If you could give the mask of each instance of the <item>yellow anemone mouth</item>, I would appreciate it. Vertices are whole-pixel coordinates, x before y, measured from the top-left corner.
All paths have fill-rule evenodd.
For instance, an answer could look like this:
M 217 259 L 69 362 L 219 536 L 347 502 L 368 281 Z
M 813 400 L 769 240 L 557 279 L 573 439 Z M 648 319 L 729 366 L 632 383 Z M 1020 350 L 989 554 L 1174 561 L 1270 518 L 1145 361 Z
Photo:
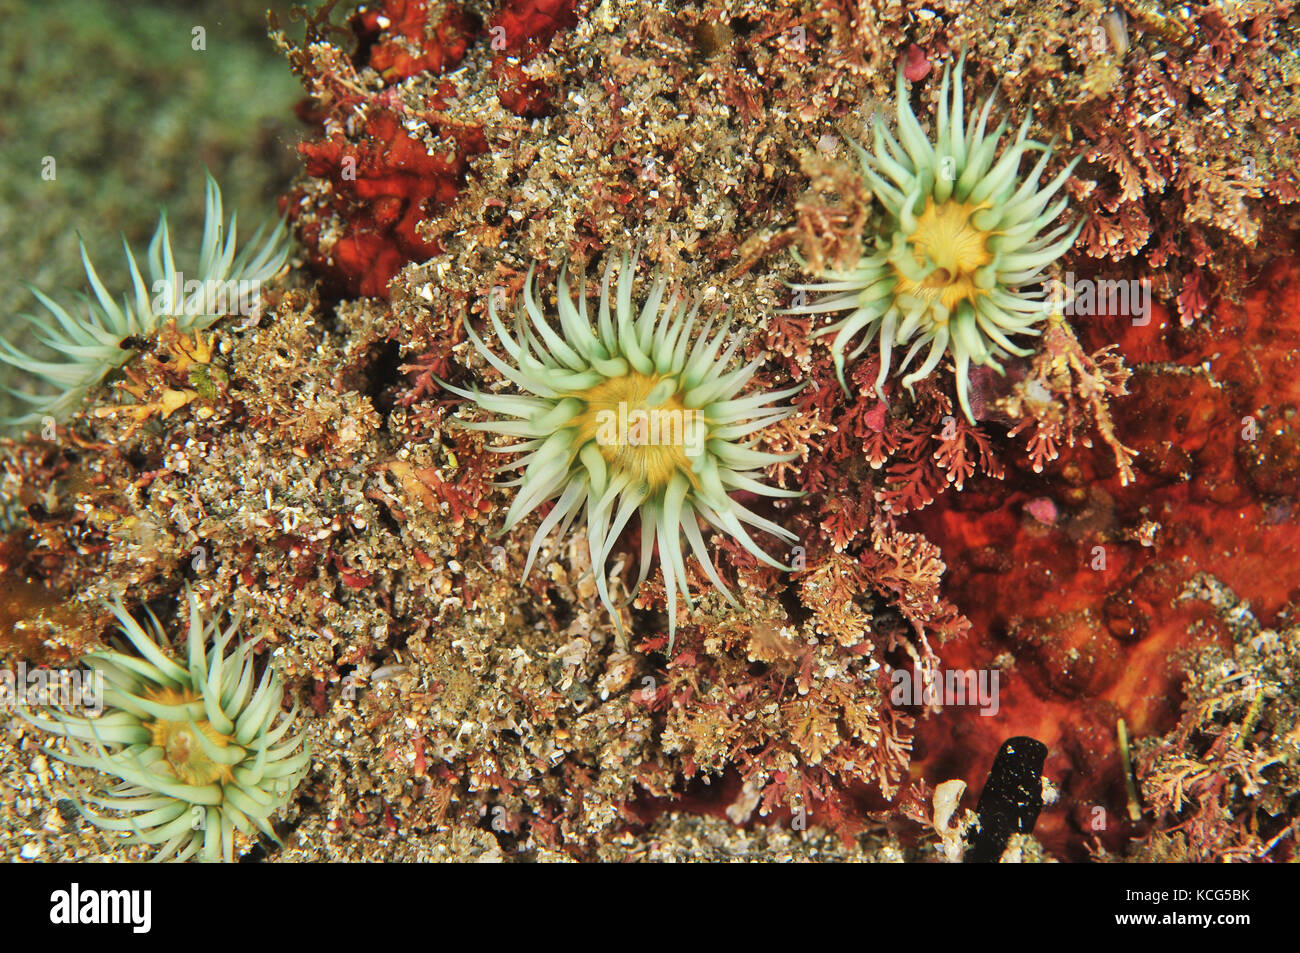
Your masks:
M 622 474 L 644 484 L 653 494 L 666 488 L 674 474 L 681 473 L 694 482 L 691 466 L 694 447 L 702 447 L 703 421 L 699 411 L 686 408 L 672 378 L 631 372 L 572 395 L 585 402 L 586 408 L 575 421 L 578 432 L 576 446 L 581 447 L 591 440 L 595 441 L 612 474 Z
M 971 300 L 986 292 L 975 284 L 975 272 L 992 261 L 993 257 L 986 244 L 992 233 L 975 227 L 971 221 L 972 216 L 987 205 L 948 201 L 938 204 L 930 197 L 923 212 L 917 219 L 917 227 L 908 239 L 918 265 L 934 262 L 937 266 L 923 281 L 917 282 L 898 272 L 897 291 L 931 302 L 937 302 L 950 312 L 963 300 Z
M 152 732 L 151 744 L 163 750 L 165 759 L 176 779 L 190 786 L 204 786 L 214 783 L 225 783 L 233 781 L 231 767 L 217 763 L 207 756 L 195 733 L 196 729 L 218 747 L 226 747 L 232 739 L 214 730 L 206 719 L 193 722 L 156 719 L 142 723 Z M 186 705 L 199 700 L 201 696 L 195 691 L 163 688 L 147 693 L 147 699 L 166 705 Z

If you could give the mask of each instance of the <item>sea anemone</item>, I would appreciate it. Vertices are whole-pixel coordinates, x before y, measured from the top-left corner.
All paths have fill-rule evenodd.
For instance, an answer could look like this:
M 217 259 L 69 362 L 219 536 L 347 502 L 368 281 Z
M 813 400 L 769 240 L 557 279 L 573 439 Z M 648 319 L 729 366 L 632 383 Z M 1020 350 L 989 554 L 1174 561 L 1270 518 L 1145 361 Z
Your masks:
M 22 313 L 37 339 L 57 353 L 54 360 L 39 361 L 0 338 L 0 360 L 32 374 L 53 387 L 53 394 L 29 394 L 6 388 L 13 395 L 34 406 L 32 413 L 5 422 L 12 424 L 29 424 L 46 415 L 61 415 L 75 408 L 108 373 L 128 362 L 143 342 L 157 333 L 165 321 L 174 321 L 181 332 L 204 329 L 228 313 L 248 313 L 257 306 L 261 283 L 276 275 L 288 257 L 288 232 L 281 220 L 263 237 L 267 227 L 261 226 L 243 250 L 236 254 L 236 214 L 224 225 L 221 192 L 211 174 L 207 175 L 205 224 L 195 273 L 186 273 L 176 268 L 164 210 L 147 252 L 148 283 L 142 276 L 131 248 L 122 238 L 134 290 L 117 303 L 105 288 L 81 244 L 81 258 L 95 300 L 79 295 L 80 314 L 71 313 L 35 287 L 28 287 L 48 313 L 44 319 Z
M 968 397 L 968 369 L 972 363 L 1004 371 L 998 357 L 1032 353 L 1011 342 L 1010 335 L 1038 335 L 1036 324 L 1047 318 L 1051 304 L 1043 285 L 1045 269 L 1072 246 L 1083 223 L 1044 230 L 1069 204 L 1066 197 L 1047 207 L 1074 168 L 1077 158 L 1041 188 L 1038 183 L 1053 154 L 1053 147 L 1027 138 L 1031 118 L 1026 118 L 1013 142 L 999 155 L 997 146 L 1008 123 L 1005 118 L 991 135 L 985 132 L 994 97 L 987 98 L 976 124 L 968 126 L 963 113 L 962 65 L 960 60 L 953 75 L 944 70 L 933 144 L 924 133 L 910 106 L 901 69 L 897 81 L 897 140 L 879 115 L 873 123 L 874 152 L 855 144 L 864 177 L 888 215 L 888 231 L 875 239 L 876 250 L 849 270 L 822 273 L 825 282 L 792 286 L 797 290 L 834 293 L 786 312 L 807 314 L 851 310 L 849 316 L 815 332 L 816 336 L 835 334 L 831 349 L 840 383 L 844 385 L 845 348 L 854 336 L 866 332 L 847 360 L 855 359 L 879 336 L 880 360 L 878 392 L 890 371 L 892 348 L 913 342 L 898 370 L 903 371 L 927 341 L 931 347 L 924 363 L 902 379 L 907 388 L 932 372 L 946 351 L 952 351 L 959 405 L 973 423 Z M 1022 157 L 1035 149 L 1043 154 L 1023 182 L 1017 180 Z
M 103 676 L 103 714 L 92 719 L 50 709 L 51 718 L 23 715 L 36 726 L 66 739 L 67 751 L 42 748 L 51 757 L 121 780 L 105 797 L 83 793 L 83 799 L 118 816 L 101 816 L 78 802 L 80 813 L 101 829 L 119 833 L 123 843 L 157 845 L 156 860 L 185 860 L 201 852 L 203 860 L 232 860 L 235 829 L 252 837 L 259 831 L 279 843 L 269 818 L 285 806 L 307 770 L 310 756 L 299 735 L 284 741 L 298 710 L 282 714 L 283 683 L 268 665 L 255 685 L 254 643 L 241 641 L 229 657 L 225 652 L 240 623 L 236 618 L 223 633 L 215 620 L 205 623 L 196 597 L 189 592 L 188 665 L 171 656 L 161 624 L 150 611 L 150 631 L 140 625 L 118 602 L 113 608 L 124 640 L 113 649 L 87 653 L 86 662 Z
M 761 358 L 727 371 L 742 342 L 738 335 L 721 351 L 730 334 L 729 317 L 714 335 L 714 317 L 694 335 L 699 308 L 674 291 L 665 301 L 667 282 L 656 278 L 637 316 L 632 299 L 636 259 L 622 259 L 614 303 L 609 297 L 613 260 L 605 269 L 596 326 L 589 321 L 584 280 L 574 301 L 563 269 L 557 279 L 558 332 L 549 325 L 536 298 L 530 269 L 512 337 L 489 298 L 489 316 L 498 340 L 514 364 L 497 357 L 466 323 L 471 342 L 484 359 L 528 395 L 490 394 L 443 385 L 503 419 L 467 424 L 471 428 L 523 439 L 499 450 L 524 454 L 500 471 L 523 468 L 523 475 L 503 485 L 519 487 L 501 531 L 509 531 L 546 501 L 555 501 L 533 537 L 522 576 L 527 577 L 541 546 L 555 529 L 561 539 L 582 513 L 598 592 L 617 623 L 619 618 L 607 588 L 604 566 L 618 537 L 634 513 L 639 513 L 641 532 L 640 574 L 633 591 L 646 579 L 656 541 L 665 582 L 670 645 L 675 635 L 678 591 L 691 608 L 682 544 L 683 535 L 711 583 L 734 602 L 708 555 L 698 521 L 720 529 L 763 564 L 785 569 L 751 539 L 745 523 L 792 543 L 794 535 L 733 499 L 733 490 L 774 498 L 800 495 L 761 483 L 761 468 L 789 458 L 753 449 L 759 430 L 794 413 L 790 406 L 767 406 L 797 392 L 799 388 L 737 396 L 764 362 Z

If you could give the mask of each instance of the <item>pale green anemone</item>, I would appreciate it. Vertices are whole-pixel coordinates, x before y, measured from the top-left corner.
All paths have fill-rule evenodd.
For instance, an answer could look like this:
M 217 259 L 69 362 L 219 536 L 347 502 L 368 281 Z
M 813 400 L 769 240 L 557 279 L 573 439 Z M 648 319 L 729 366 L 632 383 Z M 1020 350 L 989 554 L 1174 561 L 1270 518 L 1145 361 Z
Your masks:
M 83 793 L 81 799 L 116 815 L 103 816 L 78 803 L 79 811 L 98 828 L 119 833 L 123 843 L 156 845 L 155 860 L 186 860 L 200 853 L 203 859 L 232 861 L 235 830 L 254 837 L 259 831 L 279 843 L 270 819 L 286 805 L 308 769 L 310 754 L 299 735 L 286 739 L 298 711 L 282 713 L 283 683 L 268 665 L 257 680 L 252 643 L 240 641 L 232 655 L 225 655 L 239 624 L 236 618 L 223 633 L 214 619 L 205 624 L 197 599 L 190 592 L 186 664 L 176 660 L 165 647 L 168 643 L 158 619 L 149 613 L 151 632 L 140 625 L 118 602 L 113 610 L 125 640 L 114 649 L 88 653 L 85 661 L 104 678 L 103 713 L 97 717 L 80 717 L 52 708 L 49 717 L 24 716 L 30 723 L 66 739 L 67 751 L 42 748 L 49 756 L 120 780 L 105 796 Z
M 129 245 L 123 240 L 133 288 L 118 303 L 103 285 L 82 244 L 81 257 L 95 300 L 79 295 L 80 308 L 69 311 L 33 286 L 29 289 L 48 313 L 43 316 L 18 315 L 32 327 L 35 338 L 55 352 L 54 360 L 38 360 L 0 338 L 0 360 L 33 375 L 52 387 L 53 393 L 30 394 L 7 388 L 8 392 L 35 407 L 29 415 L 3 422 L 11 424 L 30 424 L 46 415 L 59 416 L 75 409 L 89 392 L 110 372 L 123 365 L 170 320 L 183 332 L 204 329 L 226 314 L 247 313 L 259 306 L 260 286 L 280 271 L 289 253 L 288 233 L 282 220 L 268 232 L 262 225 L 242 251 L 236 253 L 236 214 L 224 223 L 220 189 L 209 174 L 207 178 L 205 223 L 195 272 L 177 270 L 164 211 L 147 251 L 148 281 L 141 273 Z
M 619 617 L 609 593 L 604 567 L 620 534 L 634 514 L 639 514 L 641 531 L 640 574 L 633 592 L 646 579 L 656 542 L 665 582 L 670 645 L 675 635 L 678 592 L 692 608 L 683 554 L 683 536 L 711 582 L 732 602 L 733 598 L 710 560 L 700 528 L 700 520 L 729 535 L 760 562 L 786 569 L 753 541 L 745 527 L 756 527 L 790 543 L 796 536 L 736 501 L 731 494 L 739 490 L 766 497 L 794 497 L 800 494 L 763 484 L 761 468 L 790 458 L 753 449 L 759 430 L 794 413 L 792 407 L 768 406 L 797 392 L 799 388 L 739 396 L 763 362 L 762 358 L 727 371 L 742 342 L 738 336 L 728 343 L 730 319 L 714 334 L 714 317 L 695 335 L 699 304 L 688 302 L 661 279 L 654 280 L 638 316 L 632 303 L 636 258 L 621 263 L 614 302 L 609 295 L 613 261 L 606 268 L 595 327 L 588 317 L 584 280 L 574 301 L 563 269 L 558 277 L 558 332 L 549 325 L 536 298 L 530 269 L 512 337 L 489 299 L 489 320 L 511 364 L 495 355 L 466 323 L 471 342 L 484 359 L 528 395 L 491 394 L 442 385 L 504 419 L 468 424 L 471 428 L 523 439 L 498 451 L 524 454 L 501 471 L 523 467 L 522 476 L 503 485 L 519 487 L 502 529 L 508 532 L 546 501 L 555 501 L 533 537 L 523 573 L 526 578 L 543 543 L 557 530 L 560 539 L 582 515 L 599 595 L 617 622 Z
M 1013 142 L 999 154 L 998 144 L 1008 123 L 1005 118 L 990 135 L 985 132 L 994 97 L 987 98 L 975 124 L 967 124 L 963 111 L 962 64 L 958 62 L 952 84 L 945 69 L 932 143 L 912 112 L 901 70 L 897 82 L 897 140 L 878 114 L 873 124 L 873 153 L 854 143 L 865 179 L 888 214 L 890 231 L 876 239 L 876 250 L 847 272 L 827 271 L 820 283 L 793 286 L 796 290 L 831 293 L 830 297 L 792 308 L 785 313 L 813 314 L 848 310 L 852 313 L 814 335 L 835 334 L 831 349 L 840 383 L 844 385 L 844 367 L 879 337 L 881 364 L 876 386 L 879 391 L 890 371 L 892 348 L 912 343 L 898 370 L 903 371 L 925 344 L 931 345 L 925 363 L 902 379 L 907 388 L 931 373 L 948 350 L 954 359 L 958 403 L 973 423 L 968 397 L 968 367 L 973 363 L 1004 371 L 998 357 L 1031 354 L 1011 341 L 1010 336 L 1040 334 L 1034 325 L 1048 318 L 1051 303 L 1043 285 L 1046 269 L 1072 246 L 1083 223 L 1044 230 L 1069 204 L 1066 196 L 1047 206 L 1071 174 L 1077 158 L 1041 188 L 1038 183 L 1052 156 L 1052 147 L 1027 138 L 1031 118 L 1026 118 Z M 1018 176 L 1022 158 L 1033 150 L 1042 154 L 1023 182 Z M 859 333 L 865 337 L 846 358 L 845 347 Z

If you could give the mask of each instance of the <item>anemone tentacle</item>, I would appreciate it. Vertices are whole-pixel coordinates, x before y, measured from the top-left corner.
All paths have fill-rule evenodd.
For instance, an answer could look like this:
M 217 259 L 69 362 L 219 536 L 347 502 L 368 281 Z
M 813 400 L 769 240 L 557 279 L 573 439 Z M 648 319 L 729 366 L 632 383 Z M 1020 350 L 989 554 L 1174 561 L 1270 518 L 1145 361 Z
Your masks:
M 623 529 L 639 514 L 642 540 L 639 577 L 633 591 L 646 579 L 656 547 L 664 578 L 671 649 L 675 636 L 678 595 L 691 607 L 682 543 L 683 536 L 709 579 L 728 600 L 735 601 L 709 557 L 699 525 L 701 520 L 728 535 L 763 563 L 786 569 L 756 544 L 741 524 L 760 529 L 789 543 L 795 535 L 735 502 L 733 490 L 782 499 L 801 495 L 762 483 L 762 468 L 792 457 L 755 450 L 759 430 L 794 413 L 792 406 L 772 406 L 800 389 L 741 394 L 762 364 L 762 359 L 728 370 L 742 343 L 727 321 L 710 318 L 697 330 L 700 307 L 656 277 L 637 313 L 632 297 L 637 257 L 623 257 L 611 300 L 612 257 L 606 266 L 595 323 L 588 314 L 584 277 L 574 299 L 565 268 L 557 276 L 557 330 L 548 322 L 537 299 L 533 269 L 528 272 L 512 335 L 489 297 L 489 323 L 511 363 L 499 358 L 467 323 L 468 338 L 484 360 L 525 394 L 497 394 L 442 384 L 496 417 L 465 426 L 523 441 L 497 449 L 523 454 L 498 472 L 522 470 L 502 531 L 509 532 L 549 500 L 553 505 L 532 537 L 523 574 L 526 578 L 546 540 L 562 537 L 582 519 L 600 598 L 618 624 L 619 617 L 603 569 Z
M 970 364 L 987 365 L 1002 373 L 1001 357 L 1030 353 L 1010 341 L 1010 336 L 1040 334 L 1033 325 L 1048 318 L 1051 306 L 1039 290 L 1049 266 L 1073 246 L 1083 222 L 1046 229 L 1068 206 L 1068 197 L 1051 202 L 1079 161 L 1077 157 L 1047 183 L 1040 184 L 1054 147 L 1028 138 L 1029 117 L 999 156 L 998 145 L 1009 124 L 1005 118 L 986 135 L 994 97 L 987 98 L 972 125 L 964 116 L 963 57 L 943 74 L 933 142 L 926 136 L 911 108 L 901 69 L 897 81 L 897 138 L 878 114 L 874 119 L 872 151 L 854 143 L 864 178 L 890 219 L 888 232 L 876 238 L 876 250 L 847 271 L 824 271 L 819 282 L 791 285 L 794 290 L 830 295 L 789 309 L 783 313 L 810 314 L 849 311 L 847 316 L 814 332 L 817 337 L 832 335 L 831 352 L 842 387 L 846 365 L 879 338 L 880 368 L 875 387 L 880 391 L 889 375 L 894 348 L 910 345 L 901 372 L 927 343 L 931 349 L 920 367 L 902 379 L 908 389 L 935 369 L 946 352 L 953 356 L 958 401 L 968 420 L 974 421 L 968 398 Z M 1023 182 L 1017 179 L 1023 157 L 1035 152 L 1042 153 Z M 846 356 L 848 343 L 861 334 L 864 340 Z
M 240 620 L 234 619 L 223 633 L 215 619 L 205 622 L 197 598 L 190 592 L 186 659 L 173 657 L 161 623 L 149 612 L 149 628 L 142 626 L 118 601 L 113 607 L 122 638 L 114 648 L 88 653 L 85 661 L 104 678 L 103 711 L 98 717 L 75 716 L 54 708 L 44 716 L 18 711 L 30 724 L 64 739 L 64 750 L 42 746 L 44 753 L 72 765 L 92 769 L 120 781 L 103 795 L 90 793 L 78 783 L 77 810 L 97 827 L 119 834 L 123 843 L 159 846 L 153 860 L 233 860 L 234 831 L 255 837 L 260 833 L 280 843 L 269 819 L 286 804 L 309 768 L 310 753 L 299 734 L 281 743 L 296 718 L 297 704 L 289 714 L 282 711 L 283 682 L 268 666 L 256 682 L 251 643 L 241 642 L 232 654 L 225 651 L 236 636 Z M 113 812 L 112 816 L 94 812 L 87 804 Z
M 258 296 L 261 284 L 279 273 L 289 254 L 289 236 L 283 218 L 268 231 L 263 224 L 241 251 L 236 250 L 236 213 L 224 221 L 221 191 L 210 173 L 206 179 L 205 222 L 195 273 L 178 270 L 164 210 L 146 254 L 147 281 L 124 237 L 122 241 L 133 288 L 118 301 L 108 292 L 81 244 L 81 259 L 94 299 L 79 294 L 79 308 L 68 309 L 33 286 L 28 289 L 47 312 L 41 317 L 19 314 L 39 342 L 56 353 L 53 360 L 38 360 L 0 337 L 0 360 L 49 384 L 56 393 L 27 393 L 6 387 L 9 393 L 34 407 L 29 414 L 2 422 L 11 425 L 31 424 L 48 415 L 60 416 L 73 410 L 107 374 L 128 362 L 136 353 L 132 340 L 154 336 L 167 321 L 174 321 L 181 332 L 202 330 L 235 309 L 255 306 L 255 301 L 231 301 L 232 297 Z

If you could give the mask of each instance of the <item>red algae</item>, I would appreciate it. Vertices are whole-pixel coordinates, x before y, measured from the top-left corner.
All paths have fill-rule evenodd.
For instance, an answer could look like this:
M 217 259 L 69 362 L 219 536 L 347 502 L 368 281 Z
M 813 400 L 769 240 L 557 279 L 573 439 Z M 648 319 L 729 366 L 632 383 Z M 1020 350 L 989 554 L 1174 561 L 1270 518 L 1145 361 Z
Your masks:
M 322 142 L 303 143 L 300 147 L 308 173 L 332 184 L 333 196 L 318 208 L 315 214 L 341 214 L 347 222 L 340 238 L 327 250 L 324 246 L 320 219 L 298 226 L 303 242 L 315 250 L 313 258 L 327 273 L 337 274 L 352 294 L 386 297 L 388 282 L 410 262 L 427 258 L 437 251 L 437 245 L 421 238 L 416 227 L 438 205 L 454 201 L 463 180 L 469 156 L 484 150 L 481 134 L 472 128 L 445 132 L 440 136 L 446 144 L 446 153 L 430 153 L 425 145 L 407 134 L 397 113 L 377 108 L 366 120 L 361 141 L 354 143 L 338 131 Z
M 408 264 L 427 260 L 442 250 L 438 242 L 420 236 L 418 225 L 458 198 L 471 160 L 487 150 L 487 132 L 478 122 L 448 119 L 448 102 L 459 94 L 449 81 L 414 102 L 398 90 L 403 80 L 442 76 L 457 67 L 472 49 L 487 50 L 500 104 L 519 117 L 540 117 L 551 112 L 554 92 L 549 82 L 527 74 L 522 66 L 546 47 L 558 33 L 577 23 L 574 0 L 523 0 L 504 4 L 485 27 L 456 3 L 431 4 L 422 0 L 389 0 L 361 7 L 350 22 L 360 44 L 352 65 L 321 59 L 281 38 L 304 79 L 329 94 L 318 97 L 303 114 L 323 127 L 324 137 L 298 145 L 308 174 L 325 188 L 299 188 L 286 205 L 316 268 L 333 277 L 348 295 L 387 297 L 389 282 Z M 380 89 L 363 89 L 355 70 L 367 67 L 376 71 L 384 84 Z
M 983 481 L 905 520 L 942 549 L 949 568 L 943 589 L 971 622 L 970 638 L 946 643 L 940 651 L 944 669 L 1004 667 L 1000 713 L 988 719 L 969 709 L 953 709 L 919 723 L 912 770 L 928 778 L 962 777 L 976 790 L 1002 740 L 1021 733 L 1040 739 L 1052 750 L 1044 773 L 1061 784 L 1065 811 L 1045 811 L 1035 832 L 1049 848 L 1077 858 L 1094 836 L 1113 849 L 1131 834 L 1115 737 L 1116 721 L 1124 717 L 1133 736 L 1163 734 L 1177 719 L 1186 668 L 1205 645 L 1228 646 L 1228 635 L 1205 602 L 1178 600 L 1195 575 L 1206 572 L 1237 593 L 1267 625 L 1300 596 L 1300 579 L 1283 568 L 1300 562 L 1300 517 L 1290 482 L 1300 470 L 1295 441 L 1300 421 L 1300 260 L 1292 258 L 1270 266 L 1236 306 L 1220 303 L 1213 323 L 1185 332 L 1158 306 L 1145 328 L 1118 317 L 1078 320 L 1080 338 L 1096 346 L 1117 341 L 1134 370 L 1133 395 L 1124 399 L 1117 427 L 1122 440 L 1137 451 L 1135 484 L 1122 488 L 1103 449 L 1069 449 L 1041 475 L 1019 465 L 1001 485 Z M 1050 526 L 1023 511 L 1046 500 L 1060 513 Z
M 369 44 L 368 63 L 388 82 L 408 78 L 422 72 L 442 73 L 458 64 L 477 29 L 475 20 L 455 3 L 431 5 L 443 15 L 436 21 L 430 20 L 430 0 L 388 0 L 384 4 L 361 6 L 354 19 L 354 29 L 363 42 Z
M 500 40 L 492 46 L 494 50 L 502 50 L 526 59 L 545 48 L 560 31 L 572 28 L 577 23 L 576 0 L 504 0 L 491 20 L 489 32 Z
M 423 0 L 395 0 L 362 8 L 352 17 L 353 28 L 361 41 L 356 64 L 320 55 L 309 24 L 307 47 L 293 45 L 282 33 L 278 39 L 307 83 L 318 91 L 304 115 L 322 127 L 323 137 L 299 145 L 307 173 L 323 187 L 296 190 L 285 205 L 314 264 L 351 295 L 386 297 L 389 281 L 408 263 L 429 259 L 440 247 L 417 233 L 419 223 L 456 198 L 463 184 L 469 159 L 487 147 L 477 124 L 448 122 L 442 114 L 455 87 L 445 83 L 413 105 L 394 93 L 394 84 L 417 75 L 439 76 L 458 65 L 480 33 L 476 21 L 455 4 L 430 5 Z M 366 67 L 377 71 L 384 84 L 380 89 L 364 89 L 356 69 Z

